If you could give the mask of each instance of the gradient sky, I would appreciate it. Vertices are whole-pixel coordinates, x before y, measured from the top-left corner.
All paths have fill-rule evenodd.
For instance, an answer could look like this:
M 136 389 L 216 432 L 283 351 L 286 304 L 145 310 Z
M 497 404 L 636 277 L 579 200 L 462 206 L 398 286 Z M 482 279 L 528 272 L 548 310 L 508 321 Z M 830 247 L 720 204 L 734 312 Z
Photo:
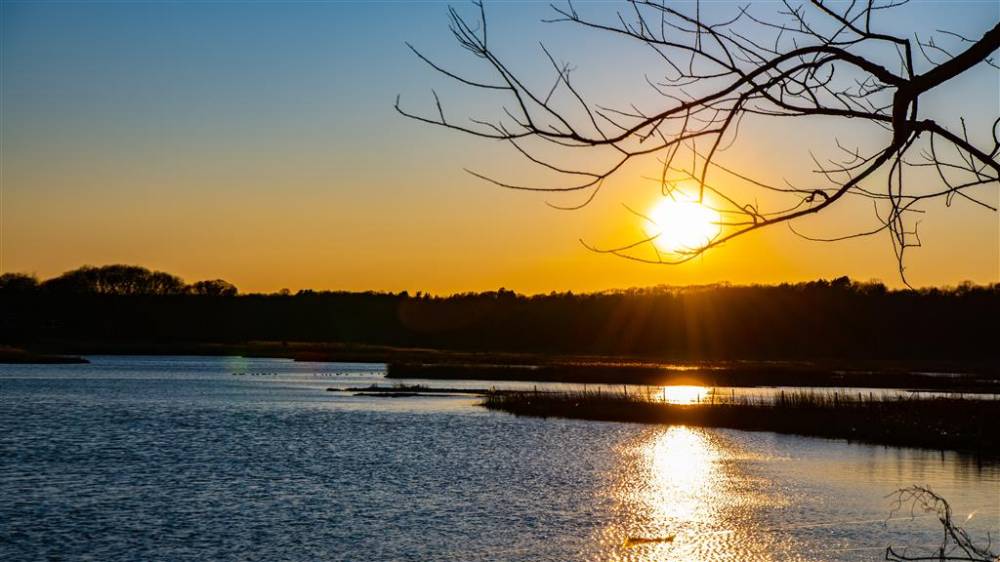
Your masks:
M 463 166 L 531 177 L 527 164 L 500 146 L 407 120 L 392 110 L 397 93 L 412 110 L 432 110 L 431 87 L 438 88 L 449 112 L 461 117 L 491 105 L 476 92 L 447 86 L 405 48 L 404 40 L 459 68 L 476 68 L 448 34 L 445 3 L 233 2 L 3 2 L 0 6 L 0 139 L 2 195 L 0 210 L 0 270 L 31 272 L 45 278 L 84 264 L 132 263 L 173 272 L 190 281 L 221 277 L 250 292 L 291 288 L 452 292 L 506 287 L 525 292 L 720 282 L 771 283 L 847 275 L 899 284 L 888 236 L 831 244 L 804 242 L 781 227 L 746 236 L 683 266 L 650 266 L 589 252 L 576 241 L 581 237 L 600 245 L 621 242 L 642 228 L 621 206 L 649 207 L 659 192 L 640 177 L 655 172 L 655 162 L 634 167 L 614 180 L 588 208 L 570 214 L 546 207 L 547 197 L 501 190 L 463 173 Z M 549 12 L 543 2 L 489 4 L 492 43 L 529 77 L 541 75 L 539 40 L 579 67 L 574 78 L 608 101 L 628 96 L 650 61 L 615 54 L 613 41 L 571 27 L 539 23 Z M 997 215 L 956 199 L 952 207 L 931 203 L 920 227 L 924 247 L 912 252 L 908 273 L 915 286 L 1000 281 L 1000 230 Z M 811 129 L 780 132 L 752 123 L 744 133 L 753 140 L 726 160 L 780 182 L 770 162 L 808 161 L 804 147 L 830 144 Z M 910 31 L 944 28 L 979 36 L 1000 17 L 1000 3 L 988 2 L 919 2 L 895 23 Z M 1000 113 L 1000 79 L 995 69 L 980 67 L 951 91 L 939 93 L 923 109 L 932 112 L 961 105 L 975 136 L 989 135 L 988 123 Z M 837 234 L 874 225 L 870 205 L 846 205 L 796 225 L 816 236 Z M 996 185 L 979 193 L 996 205 Z

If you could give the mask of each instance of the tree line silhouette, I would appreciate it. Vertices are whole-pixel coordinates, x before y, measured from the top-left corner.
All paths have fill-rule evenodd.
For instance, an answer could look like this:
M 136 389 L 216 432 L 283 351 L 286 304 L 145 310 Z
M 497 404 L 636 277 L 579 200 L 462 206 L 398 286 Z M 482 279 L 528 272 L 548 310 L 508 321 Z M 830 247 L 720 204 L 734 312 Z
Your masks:
M 950 289 L 892 290 L 879 283 L 857 283 L 845 277 L 796 284 L 738 286 L 720 285 L 681 288 L 661 287 L 585 294 L 561 293 L 527 296 L 504 290 L 442 296 L 384 292 L 300 291 L 294 294 L 239 294 L 233 285 L 219 279 L 187 285 L 177 276 L 133 266 L 84 267 L 41 282 L 31 276 L 10 273 L 0 276 L 0 342 L 16 346 L 66 342 L 107 346 L 136 344 L 229 343 L 258 341 L 319 342 L 429 348 L 445 350 L 641 356 L 683 359 L 759 359 L 834 358 L 984 360 L 1000 357 L 1000 349 L 995 344 L 995 319 L 1000 316 L 1000 284 L 981 286 L 966 284 Z
M 199 281 L 189 285 L 177 276 L 163 272 L 150 270 L 144 267 L 127 265 L 109 265 L 100 267 L 84 266 L 40 283 L 36 276 L 20 273 L 7 273 L 0 276 L 0 292 L 25 293 L 40 291 L 49 294 L 147 295 L 174 295 L 187 294 L 213 296 L 235 296 L 238 291 L 235 286 L 221 279 Z

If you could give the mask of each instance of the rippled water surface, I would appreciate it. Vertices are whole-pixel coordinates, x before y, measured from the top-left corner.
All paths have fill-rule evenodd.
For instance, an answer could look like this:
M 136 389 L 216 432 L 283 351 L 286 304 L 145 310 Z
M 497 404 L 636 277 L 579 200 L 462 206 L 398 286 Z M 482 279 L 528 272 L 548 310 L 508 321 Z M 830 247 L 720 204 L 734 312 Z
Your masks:
M 382 365 L 295 363 L 287 360 L 189 357 L 93 357 L 90 365 L 30 366 L 0 365 L 0 560 L 554 560 L 879 560 L 888 544 L 929 545 L 940 536 L 932 518 L 890 517 L 891 501 L 885 496 L 903 485 L 926 484 L 948 499 L 975 537 L 1000 530 L 1000 467 L 949 453 L 892 448 L 757 432 L 520 418 L 481 409 L 471 397 L 374 398 L 327 392 L 326 388 L 382 383 Z M 673 542 L 628 542 L 629 538 L 668 539 Z M 461 383 L 441 381 L 431 385 L 454 387 Z

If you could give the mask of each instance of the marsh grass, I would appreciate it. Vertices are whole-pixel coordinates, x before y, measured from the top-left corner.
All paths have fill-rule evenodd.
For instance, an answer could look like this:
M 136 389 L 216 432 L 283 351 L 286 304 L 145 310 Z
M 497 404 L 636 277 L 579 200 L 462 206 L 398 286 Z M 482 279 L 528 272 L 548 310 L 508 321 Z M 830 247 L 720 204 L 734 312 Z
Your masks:
M 883 395 L 872 393 L 815 391 L 806 389 L 756 395 L 737 395 L 710 393 L 702 401 L 689 404 L 664 403 L 656 387 L 643 390 L 624 388 L 621 392 L 602 389 L 567 392 L 524 392 L 487 394 L 482 404 L 487 408 L 524 416 L 553 417 L 594 420 L 729 428 L 823 437 L 888 445 L 967 451 L 990 457 L 1000 457 L 1000 400 L 964 397 L 960 395 L 948 397 L 925 397 L 913 394 Z
M 846 387 L 912 389 L 978 393 L 1000 393 L 1000 373 L 994 368 L 982 368 L 972 372 L 955 372 L 945 376 L 923 366 L 890 363 L 853 365 L 821 362 L 765 362 L 757 361 L 735 362 L 700 362 L 681 364 L 667 364 L 632 362 L 568 361 L 553 357 L 551 362 L 534 364 L 491 363 L 486 357 L 474 362 L 388 362 L 387 378 L 394 379 L 482 380 L 555 382 L 580 384 L 631 385 L 693 385 L 716 387 L 752 387 L 775 386 L 841 388 Z M 957 366 L 942 366 L 945 372 Z

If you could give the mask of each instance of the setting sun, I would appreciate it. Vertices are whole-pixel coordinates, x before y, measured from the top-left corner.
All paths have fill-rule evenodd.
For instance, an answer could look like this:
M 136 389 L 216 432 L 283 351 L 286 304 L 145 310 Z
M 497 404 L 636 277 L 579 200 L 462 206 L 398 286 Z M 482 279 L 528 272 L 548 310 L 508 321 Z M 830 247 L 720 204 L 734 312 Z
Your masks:
M 659 250 L 672 253 L 688 253 L 702 248 L 708 244 L 719 234 L 721 218 L 718 211 L 697 201 L 697 197 L 681 191 L 675 191 L 671 197 L 664 198 L 648 214 L 645 229 L 648 236 L 656 238 L 652 241 Z

